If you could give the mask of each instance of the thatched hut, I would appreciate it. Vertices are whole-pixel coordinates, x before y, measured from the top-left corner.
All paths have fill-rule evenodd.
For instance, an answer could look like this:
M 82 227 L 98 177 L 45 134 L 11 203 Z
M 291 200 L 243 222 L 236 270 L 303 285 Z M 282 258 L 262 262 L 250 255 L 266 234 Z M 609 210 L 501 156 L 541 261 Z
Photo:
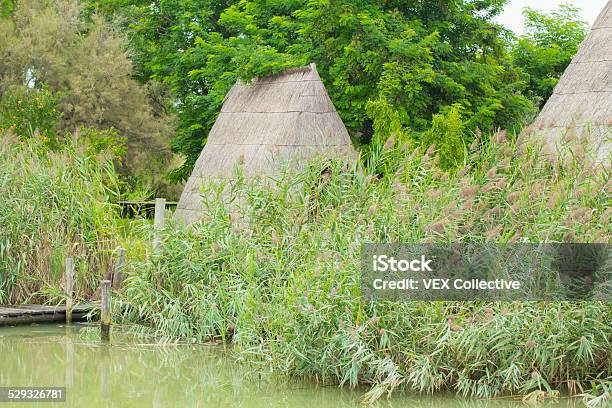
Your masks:
M 315 64 L 307 67 L 289 70 L 279 75 L 255 79 L 249 84 L 237 82 L 227 95 L 219 115 L 209 134 L 208 138 L 182 193 L 175 216 L 186 224 L 190 224 L 201 216 L 201 186 L 207 180 L 221 180 L 235 178 L 235 167 L 240 164 L 245 178 L 278 175 L 284 165 L 302 165 L 315 156 L 351 157 L 355 155 L 348 132 L 333 105 L 318 74 Z
M 612 0 L 610 0 L 598 17 L 589 34 L 556 86 L 552 95 L 545 105 L 531 129 L 539 134 L 543 134 L 548 140 L 554 143 L 571 129 L 580 135 L 585 134 L 590 135 L 592 144 L 598 151 L 598 160 L 603 161 L 608 158 L 611 150 L 612 126 Z

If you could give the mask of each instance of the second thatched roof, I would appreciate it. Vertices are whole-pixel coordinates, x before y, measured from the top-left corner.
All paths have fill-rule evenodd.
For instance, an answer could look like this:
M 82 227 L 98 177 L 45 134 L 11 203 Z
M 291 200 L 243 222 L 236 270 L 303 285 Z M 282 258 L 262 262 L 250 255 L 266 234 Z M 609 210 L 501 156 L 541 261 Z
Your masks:
M 208 136 L 207 141 L 186 184 L 177 207 L 176 217 L 188 225 L 202 216 L 201 185 L 208 180 L 233 179 L 236 165 L 241 166 L 244 177 L 277 176 L 285 164 L 301 166 L 315 156 L 354 158 L 355 154 L 348 132 L 333 105 L 318 74 L 315 64 L 308 67 L 289 70 L 282 74 L 253 80 L 251 84 L 236 83 L 226 97 L 220 113 Z
M 570 130 L 579 134 L 588 134 L 591 138 L 591 143 L 598 152 L 599 161 L 604 161 L 608 158 L 611 151 L 612 125 L 612 0 L 610 0 L 599 15 L 590 32 L 556 86 L 552 95 L 545 105 L 540 114 L 530 129 L 545 136 L 549 141 L 555 142 Z

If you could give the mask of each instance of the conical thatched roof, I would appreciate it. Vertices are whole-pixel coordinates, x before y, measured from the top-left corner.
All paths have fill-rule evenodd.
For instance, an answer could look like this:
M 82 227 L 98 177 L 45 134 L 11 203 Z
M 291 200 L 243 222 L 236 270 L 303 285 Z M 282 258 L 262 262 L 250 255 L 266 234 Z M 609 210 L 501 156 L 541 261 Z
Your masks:
M 321 155 L 337 157 L 354 157 L 354 152 L 348 132 L 333 105 L 317 72 L 315 65 L 311 63 L 309 67 L 289 70 L 282 74 L 253 80 L 251 84 L 236 83 L 227 95 L 220 113 L 208 136 L 207 141 L 186 184 L 177 207 L 176 217 L 188 225 L 201 216 L 201 187 L 205 180 L 232 179 L 236 165 L 240 165 L 246 178 L 278 175 L 283 166 L 289 164 L 303 164 L 310 158 Z
M 589 34 L 556 86 L 552 95 L 536 120 L 532 128 L 535 132 L 542 133 L 550 140 L 554 142 L 564 135 L 572 127 L 579 134 L 590 133 L 592 144 L 598 149 L 598 158 L 602 161 L 607 158 L 611 150 L 612 124 L 612 0 L 610 0 L 605 7 L 594 24 Z

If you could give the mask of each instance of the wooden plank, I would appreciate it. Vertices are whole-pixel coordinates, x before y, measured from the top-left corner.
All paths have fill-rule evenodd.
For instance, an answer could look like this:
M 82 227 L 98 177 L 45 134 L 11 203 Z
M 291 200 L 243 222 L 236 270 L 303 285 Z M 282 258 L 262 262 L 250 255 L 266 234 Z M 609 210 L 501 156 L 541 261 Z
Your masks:
M 34 310 L 33 310 L 14 308 L 4 308 L 0 309 L 0 316 L 15 316 L 29 314 L 35 314 L 38 312 Z
M 55 314 L 25 315 L 0 317 L 0 326 L 17 325 L 23 324 L 42 323 L 61 322 L 65 322 L 65 313 L 57 313 Z M 79 321 L 84 320 L 87 313 L 83 312 L 75 312 L 73 309 L 73 321 Z
M 117 201 L 117 204 L 122 205 L 149 205 L 153 207 L 155 205 L 155 201 Z M 176 201 L 166 201 L 165 205 L 168 206 L 175 206 L 179 203 Z
M 0 326 L 6 325 L 58 321 L 64 321 L 66 317 L 66 307 L 63 305 L 54 306 L 50 305 L 39 305 L 26 304 L 22 305 L 0 305 Z M 86 314 L 100 306 L 94 303 L 76 304 L 72 309 L 73 313 L 73 320 L 83 320 Z
M 27 304 L 21 304 L 17 305 L 0 305 L 0 311 L 7 309 L 17 309 L 27 311 L 46 311 L 55 312 L 59 311 L 64 312 L 65 310 L 65 305 L 49 305 Z M 99 307 L 99 302 L 90 302 L 86 303 L 79 303 L 74 305 L 72 310 L 79 308 L 82 310 L 91 310 L 95 308 Z
M 115 203 L 120 207 L 121 216 L 125 218 L 132 218 L 138 215 L 145 218 L 152 218 L 154 214 L 155 201 L 119 201 Z M 177 207 L 178 202 L 174 201 L 165 201 L 165 207 L 171 209 Z
M 37 311 L 44 312 L 55 312 L 59 309 L 65 309 L 65 306 L 61 305 L 58 306 L 54 305 L 45 305 L 27 304 L 24 304 L 20 305 L 13 305 L 9 307 L 16 308 L 22 310 L 27 310 L 35 312 Z M 2 306 L 0 306 L 1 310 Z

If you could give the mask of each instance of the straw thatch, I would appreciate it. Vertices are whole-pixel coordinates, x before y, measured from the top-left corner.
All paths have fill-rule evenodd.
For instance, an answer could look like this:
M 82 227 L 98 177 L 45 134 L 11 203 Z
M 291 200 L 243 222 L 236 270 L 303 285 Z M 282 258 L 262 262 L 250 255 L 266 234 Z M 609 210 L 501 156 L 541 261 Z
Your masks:
M 188 224 L 198 219 L 201 214 L 201 186 L 207 180 L 231 179 L 235 174 L 235 166 L 241 166 L 244 177 L 277 176 L 284 166 L 301 166 L 314 156 L 351 157 L 355 155 L 348 132 L 333 105 L 317 72 L 315 64 L 308 67 L 289 70 L 282 74 L 253 80 L 251 84 L 236 83 L 226 97 L 220 113 L 208 136 L 207 141 L 180 198 L 176 213 L 177 218 Z
M 590 32 L 556 86 L 552 95 L 542 110 L 531 129 L 542 134 L 550 141 L 554 143 L 571 129 L 576 133 L 590 135 L 592 145 L 598 150 L 598 159 L 602 161 L 607 160 L 611 151 L 612 123 L 612 0 L 610 0 L 599 15 Z

